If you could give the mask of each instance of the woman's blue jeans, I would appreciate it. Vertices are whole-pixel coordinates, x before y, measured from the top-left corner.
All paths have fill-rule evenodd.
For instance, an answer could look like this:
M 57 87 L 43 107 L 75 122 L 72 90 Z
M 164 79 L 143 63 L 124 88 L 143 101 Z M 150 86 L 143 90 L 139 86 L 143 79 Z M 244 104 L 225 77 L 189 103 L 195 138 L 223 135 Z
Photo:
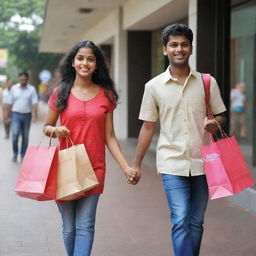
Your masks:
M 63 223 L 62 230 L 64 243 L 68 256 L 90 256 L 93 243 L 95 228 L 94 230 L 97 205 L 99 197 L 99 194 L 94 194 L 80 199 L 62 203 L 57 203 L 57 205 L 61 214 Z
M 172 240 L 175 256 L 198 256 L 199 254 L 203 231 L 204 215 L 207 207 L 208 197 L 208 189 L 205 175 L 186 177 L 166 174 L 162 174 L 162 179 L 164 188 L 171 214 L 170 218 L 173 225 L 172 230 Z

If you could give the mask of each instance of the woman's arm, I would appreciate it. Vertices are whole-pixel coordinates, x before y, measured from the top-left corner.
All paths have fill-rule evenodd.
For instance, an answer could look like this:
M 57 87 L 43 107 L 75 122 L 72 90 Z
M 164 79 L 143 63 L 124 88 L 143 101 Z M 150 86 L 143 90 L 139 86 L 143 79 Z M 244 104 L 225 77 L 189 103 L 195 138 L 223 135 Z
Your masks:
M 127 162 L 124 157 L 119 143 L 117 139 L 114 131 L 113 120 L 113 114 L 112 112 L 106 114 L 105 125 L 105 142 L 109 150 L 116 161 L 121 168 L 128 179 L 130 179 L 135 175 L 131 168 L 129 167 Z
M 47 116 L 45 121 L 44 130 L 43 130 L 46 135 L 48 136 L 57 137 L 65 137 L 70 135 L 68 128 L 65 126 L 61 126 L 55 127 L 57 121 L 59 116 L 59 112 L 52 109 L 53 108 L 48 107 L 48 111 Z

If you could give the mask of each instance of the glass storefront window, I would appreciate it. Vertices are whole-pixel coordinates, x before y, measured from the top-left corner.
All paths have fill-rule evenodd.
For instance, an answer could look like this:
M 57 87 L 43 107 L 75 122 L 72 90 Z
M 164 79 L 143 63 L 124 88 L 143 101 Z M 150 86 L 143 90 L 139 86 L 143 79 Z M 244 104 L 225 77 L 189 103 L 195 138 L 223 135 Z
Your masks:
M 231 14 L 231 90 L 230 97 L 231 95 L 230 122 L 230 134 L 236 137 L 242 149 L 248 163 L 253 171 L 254 176 L 256 177 L 256 166 L 253 167 L 253 139 L 256 135 L 256 131 L 253 130 L 254 114 L 254 109 L 256 105 L 255 98 L 255 75 L 256 65 L 255 61 L 256 31 L 256 5 L 255 1 L 239 1 L 232 1 L 233 6 Z M 243 2 L 243 4 L 238 3 Z

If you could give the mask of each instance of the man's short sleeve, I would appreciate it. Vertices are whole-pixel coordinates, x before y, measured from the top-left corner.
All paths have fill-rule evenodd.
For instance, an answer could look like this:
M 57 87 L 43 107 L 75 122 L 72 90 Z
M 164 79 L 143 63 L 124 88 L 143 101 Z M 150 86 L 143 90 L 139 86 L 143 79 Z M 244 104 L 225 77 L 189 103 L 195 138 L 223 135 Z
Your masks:
M 158 106 L 155 98 L 152 91 L 152 87 L 150 84 L 146 84 L 145 87 L 144 93 L 141 106 L 139 117 L 140 120 L 152 122 L 157 122 L 158 118 Z
M 215 115 L 222 113 L 226 111 L 226 108 L 221 97 L 220 91 L 216 81 L 213 77 L 211 77 L 210 94 L 210 104 L 211 110 L 214 116 Z
M 33 90 L 31 98 L 31 101 L 32 105 L 38 104 L 38 95 L 34 87 L 33 88 L 32 86 Z

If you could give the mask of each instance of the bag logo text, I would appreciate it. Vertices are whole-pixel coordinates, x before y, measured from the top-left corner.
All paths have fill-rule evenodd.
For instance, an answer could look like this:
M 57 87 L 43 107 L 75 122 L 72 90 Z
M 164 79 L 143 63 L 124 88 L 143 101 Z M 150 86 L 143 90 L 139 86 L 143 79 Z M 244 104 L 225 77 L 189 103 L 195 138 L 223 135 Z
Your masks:
M 216 153 L 212 153 L 210 154 L 206 154 L 204 158 L 205 163 L 206 162 L 209 162 L 214 161 L 220 158 L 220 154 Z

